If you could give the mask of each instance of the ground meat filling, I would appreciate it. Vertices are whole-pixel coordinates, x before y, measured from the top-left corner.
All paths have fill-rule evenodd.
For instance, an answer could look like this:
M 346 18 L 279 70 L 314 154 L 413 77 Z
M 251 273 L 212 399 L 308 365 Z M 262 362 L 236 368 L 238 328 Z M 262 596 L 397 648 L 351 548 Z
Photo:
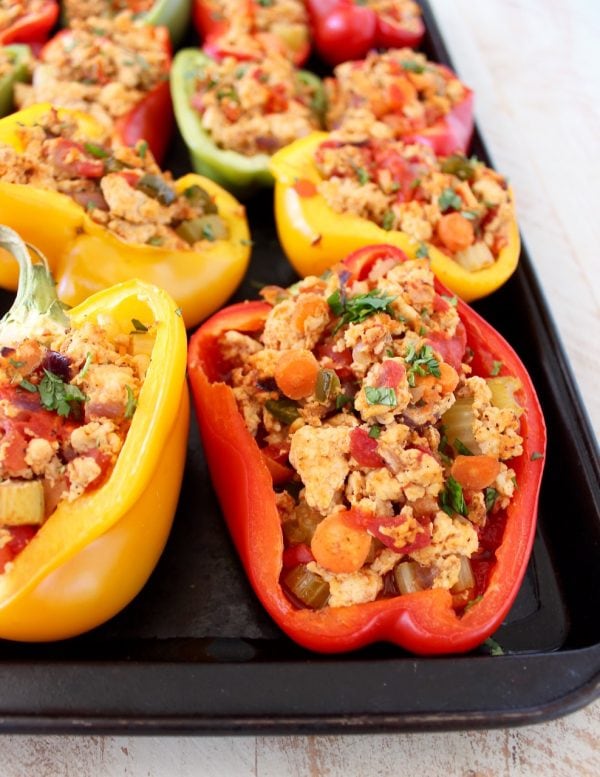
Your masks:
M 19 108 L 42 102 L 50 102 L 56 107 L 66 107 L 87 112 L 104 126 L 111 127 L 116 119 L 126 114 L 162 81 L 168 78 L 169 54 L 162 39 L 151 26 L 136 22 L 128 11 L 113 18 L 88 17 L 84 20 L 75 20 L 67 31 L 54 38 L 51 44 L 45 47 L 42 59 L 33 66 L 32 84 L 20 84 L 15 90 L 15 102 Z
M 468 158 L 460 153 L 439 159 L 428 146 L 391 141 L 374 140 L 352 143 L 337 139 L 334 132 L 334 138 L 321 144 L 315 155 L 315 162 L 322 178 L 319 189 L 329 206 L 338 213 L 349 213 L 372 221 L 385 230 L 401 230 L 419 242 L 433 244 L 468 271 L 476 271 L 493 265 L 508 242 L 510 224 L 513 218 L 513 205 L 510 192 L 504 178 L 474 157 Z
M 18 346 L 0 348 L 0 549 L 9 546 L 10 555 L 4 550 L 0 554 L 0 568 L 25 545 L 62 502 L 75 502 L 81 495 L 101 486 L 114 466 L 129 429 L 149 363 L 154 336 L 153 328 L 144 326 L 141 333 L 126 334 L 90 321 L 79 328 L 69 330 L 59 335 L 44 335 L 37 339 L 25 339 Z
M 198 74 L 196 91 L 192 99 L 192 107 L 200 113 L 203 127 L 219 147 L 250 156 L 261 153 L 272 154 L 280 148 L 320 127 L 320 121 L 315 105 L 320 87 L 317 82 L 306 80 L 301 72 L 297 71 L 289 61 L 277 54 L 271 54 L 259 63 L 241 61 L 232 57 L 226 57 L 220 62 L 209 61 Z
M 452 300 L 435 293 L 433 276 L 425 259 L 403 260 L 383 256 L 374 263 L 366 280 L 348 280 L 349 273 L 306 278 L 287 290 L 269 286 L 262 295 L 273 305 L 261 333 L 253 336 L 229 330 L 218 340 L 225 374 L 250 432 L 254 435 L 273 474 L 285 545 L 281 583 L 297 607 L 341 607 L 430 588 L 448 589 L 458 612 L 484 592 L 501 532 L 504 511 L 514 493 L 515 475 L 509 460 L 521 455 L 519 381 L 508 375 L 485 378 L 472 375 L 465 331 Z M 491 551 L 488 539 L 482 549 L 481 537 L 492 528 L 498 538 Z
M 24 148 L 17 152 L 12 146 L 0 144 L 0 180 L 17 184 L 28 184 L 67 195 L 84 207 L 91 218 L 127 242 L 178 250 L 200 248 L 208 242 L 228 238 L 226 222 L 219 216 L 217 206 L 205 190 L 195 184 L 177 194 L 170 173 L 161 172 L 144 140 L 134 148 L 91 142 L 84 137 L 76 123 L 60 119 L 54 110 L 33 126 L 21 126 L 17 130 Z
M 452 108 L 463 100 L 467 93 L 466 87 L 445 67 L 428 61 L 425 56 L 410 49 L 398 49 L 383 53 L 371 52 L 363 61 L 342 63 L 334 69 L 335 77 L 325 81 L 328 101 L 327 123 L 328 129 L 340 129 L 347 140 L 358 141 L 373 137 L 381 139 L 388 138 L 399 138 L 431 126 L 450 112 Z

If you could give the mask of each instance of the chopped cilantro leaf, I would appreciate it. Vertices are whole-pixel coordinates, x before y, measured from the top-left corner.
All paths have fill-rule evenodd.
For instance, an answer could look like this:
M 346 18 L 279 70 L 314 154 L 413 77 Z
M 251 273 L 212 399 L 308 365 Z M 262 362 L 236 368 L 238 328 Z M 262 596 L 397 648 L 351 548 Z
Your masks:
M 33 393 L 37 392 L 38 388 L 38 387 L 27 380 L 23 379 L 19 384 L 19 387 L 24 389 L 32 393 Z
M 382 220 L 382 225 L 381 223 L 382 228 L 386 231 L 390 231 L 393 227 L 395 218 L 393 211 L 387 210 L 384 214 Z
M 381 428 L 378 424 L 374 424 L 370 429 L 368 434 L 370 438 L 374 439 L 378 439 L 381 433 Z
M 70 383 L 66 383 L 57 375 L 48 370 L 44 369 L 44 376 L 40 382 L 38 388 L 41 404 L 46 409 L 55 411 L 61 416 L 68 417 L 72 408 L 72 403 L 86 401 L 87 397 L 78 387 Z
M 533 461 L 538 460 L 544 458 L 543 454 L 539 452 L 533 452 L 531 455 L 530 460 Z
M 504 651 L 497 641 L 491 638 L 487 638 L 483 643 L 483 647 L 488 649 L 490 656 L 500 656 L 504 655 Z
M 490 375 L 493 376 L 497 376 L 500 372 L 501 369 L 503 365 L 503 362 L 494 360 L 492 365 L 492 369 L 490 371 Z
M 360 184 L 363 185 L 369 182 L 371 178 L 368 172 L 362 167 L 356 168 L 356 173 Z
M 345 405 L 353 402 L 352 397 L 344 394 L 340 394 L 336 397 L 335 404 L 337 410 L 342 409 Z
M 389 407 L 396 407 L 397 401 L 395 390 L 393 388 L 383 387 L 369 387 L 371 386 L 365 388 L 365 395 L 368 403 L 372 405 L 383 405 Z
M 345 324 L 361 322 L 378 311 L 382 311 L 392 315 L 393 311 L 389 307 L 394 300 L 394 296 L 387 295 L 375 288 L 373 291 L 347 298 L 342 290 L 337 290 L 328 297 L 327 301 L 334 315 L 339 316 L 340 320 L 333 331 L 334 335 Z
M 428 249 L 425 243 L 420 243 L 419 246 L 416 251 L 415 256 L 418 258 L 424 258 L 428 257 Z
M 146 156 L 148 148 L 148 143 L 144 140 L 142 140 L 138 145 L 137 150 L 139 155 L 141 159 L 144 159 Z
M 452 307 L 457 307 L 457 305 L 458 301 L 456 295 L 451 297 L 447 295 L 442 295 L 442 298 L 446 300 Z
M 84 150 L 90 155 L 96 158 L 101 159 L 108 158 L 110 155 L 108 151 L 101 146 L 87 141 L 84 145 Z
M 422 64 L 413 60 L 408 60 L 403 62 L 402 63 L 402 68 L 407 71 L 419 74 L 423 73 L 426 67 Z
M 438 198 L 438 204 L 440 209 L 443 213 L 450 209 L 458 211 L 462 209 L 463 202 L 459 195 L 451 188 L 447 187 L 442 192 Z
M 10 357 L 9 361 L 10 365 L 17 369 L 21 368 L 21 367 L 25 366 L 25 362 L 23 361 L 16 360 Z
M 439 500 L 441 509 L 451 517 L 455 512 L 465 517 L 469 514 L 461 485 L 450 475 L 446 482 L 446 488 L 440 493 Z
M 436 377 L 441 377 L 440 367 L 438 360 L 434 357 L 432 348 L 428 345 L 423 345 L 417 352 L 413 344 L 409 344 L 407 351 L 404 357 L 406 363 L 410 365 L 407 375 L 409 386 L 414 387 L 416 384 L 416 375 L 423 376 L 430 374 Z
M 472 608 L 475 605 L 480 601 L 482 600 L 483 596 L 479 595 L 467 603 L 464 609 L 465 612 Z

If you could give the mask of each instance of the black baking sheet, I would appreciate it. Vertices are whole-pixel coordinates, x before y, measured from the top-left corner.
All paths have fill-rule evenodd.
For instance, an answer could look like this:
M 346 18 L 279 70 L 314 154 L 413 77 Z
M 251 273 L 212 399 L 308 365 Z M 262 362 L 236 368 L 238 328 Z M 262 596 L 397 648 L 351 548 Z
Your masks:
M 527 365 L 539 393 L 548 426 L 549 444 L 534 551 L 521 591 L 504 624 L 494 636 L 506 655 L 490 656 L 483 647 L 465 656 L 419 658 L 390 645 L 375 645 L 352 654 L 322 657 L 299 648 L 281 633 L 264 612 L 249 587 L 224 526 L 210 481 L 193 417 L 183 488 L 173 531 L 164 554 L 148 584 L 132 604 L 110 622 L 81 638 L 43 646 L 0 642 L 0 732 L 237 733 L 295 733 L 376 732 L 504 726 L 536 722 L 572 711 L 598 697 L 600 665 L 600 472 L 595 440 L 528 255 L 524 249 L 519 269 L 505 287 L 474 307 L 510 340 Z M 247 203 L 254 244 L 252 264 L 236 299 L 254 297 L 265 282 L 286 285 L 296 280 L 280 249 L 274 230 L 271 192 L 264 191 Z M 428 33 L 423 49 L 434 60 L 450 62 L 427 3 L 423 3 Z M 171 148 L 170 165 L 178 175 L 190 169 L 180 137 Z M 477 133 L 472 150 L 481 158 L 489 159 Z

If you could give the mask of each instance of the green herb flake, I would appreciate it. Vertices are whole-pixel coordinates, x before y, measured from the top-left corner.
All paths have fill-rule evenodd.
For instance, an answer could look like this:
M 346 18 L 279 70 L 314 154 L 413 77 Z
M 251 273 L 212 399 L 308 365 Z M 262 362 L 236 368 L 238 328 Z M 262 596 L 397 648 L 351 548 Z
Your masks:
M 442 192 L 438 198 L 438 204 L 442 214 L 451 209 L 458 211 L 462 209 L 463 202 L 459 195 L 451 188 L 447 187 Z
M 101 146 L 97 144 L 89 142 L 85 142 L 84 145 L 84 150 L 90 155 L 98 159 L 104 159 L 110 156 L 109 152 Z
M 467 603 L 464 609 L 464 612 L 467 612 L 469 610 L 484 598 L 481 594 Z
M 182 317 L 183 314 L 182 311 L 181 307 L 177 307 L 174 312 L 178 317 Z
M 492 367 L 490 371 L 490 376 L 498 376 L 503 366 L 503 362 L 494 360 L 492 364 Z
M 202 227 L 202 238 L 212 242 L 216 239 L 214 228 L 211 224 L 207 222 Z
M 487 649 L 491 656 L 500 656 L 505 655 L 505 652 L 498 642 L 491 638 L 489 638 L 484 641 L 482 646 Z
M 139 155 L 141 159 L 145 159 L 148 149 L 148 143 L 144 140 L 142 140 L 138 145 L 137 150 Z
M 70 383 L 66 383 L 56 374 L 48 370 L 44 370 L 44 376 L 40 382 L 38 390 L 42 407 L 48 410 L 55 411 L 61 416 L 68 417 L 72 408 L 72 403 L 86 401 L 87 397 L 78 387 Z
M 92 354 L 88 351 L 83 365 L 76 378 L 82 379 L 87 373 L 89 369 L 92 359 Z
M 378 439 L 380 436 L 381 432 L 381 428 L 379 425 L 375 424 L 370 428 L 368 435 L 370 438 L 374 439 Z
M 441 509 L 450 516 L 457 513 L 465 517 L 469 514 L 461 485 L 450 475 L 446 482 L 446 488 L 440 493 L 439 502 Z
M 388 407 L 397 407 L 397 400 L 395 391 L 393 388 L 385 387 L 369 387 L 371 386 L 365 388 L 365 395 L 368 403 L 372 405 L 382 405 Z
M 385 295 L 382 291 L 375 289 L 367 293 L 348 298 L 338 289 L 328 297 L 327 301 L 334 315 L 340 317 L 339 321 L 333 331 L 333 335 L 343 326 L 350 323 L 360 323 L 370 316 L 380 311 L 393 315 L 390 305 L 395 300 L 395 296 Z
M 382 219 L 382 223 L 381 225 L 383 230 L 388 231 L 392 230 L 394 225 L 395 217 L 393 211 L 387 210 L 384 214 Z
M 136 399 L 133 391 L 129 385 L 126 386 L 127 397 L 124 414 L 125 419 L 131 419 L 136 411 L 137 405 L 137 399 Z
M 415 254 L 416 258 L 426 258 L 429 256 L 428 249 L 425 243 L 420 243 L 417 249 Z
M 475 221 L 479 216 L 478 212 L 473 210 L 463 210 L 462 213 L 463 217 L 471 221 Z
M 533 452 L 531 455 L 530 460 L 534 461 L 545 458 L 543 454 L 539 452 Z
M 339 394 L 336 398 L 335 402 L 335 406 L 337 410 L 342 409 L 345 405 L 353 403 L 353 398 L 345 394 Z
M 497 490 L 491 487 L 485 488 L 485 502 L 486 512 L 489 512 L 493 508 L 497 498 L 498 494 Z
M 10 358 L 9 361 L 10 365 L 14 367 L 15 369 L 19 369 L 24 366 L 25 366 L 26 362 L 17 360 Z
M 402 68 L 407 71 L 419 74 L 423 73 L 426 67 L 422 64 L 413 60 L 408 60 L 403 62 L 402 63 Z
M 472 456 L 473 452 L 459 439 L 457 437 L 454 441 L 453 446 L 458 453 L 462 455 L 468 456 Z
M 149 332 L 149 328 L 136 318 L 132 318 L 131 322 L 134 328 L 134 329 L 130 334 L 141 333 Z
M 442 295 L 442 298 L 446 300 L 446 302 L 453 307 L 457 307 L 458 301 L 456 296 L 451 297 L 447 295 Z
M 423 376 L 430 374 L 437 378 L 441 377 L 440 367 L 438 360 L 434 357 L 432 348 L 428 345 L 424 345 L 417 351 L 413 344 L 409 344 L 407 351 L 404 357 L 405 362 L 410 365 L 407 374 L 408 382 L 410 387 L 416 386 L 416 375 Z
M 38 389 L 38 387 L 27 380 L 23 379 L 19 384 L 19 387 L 24 389 L 32 393 L 36 393 Z
M 149 245 L 157 247 L 163 245 L 164 241 L 164 238 L 160 236 L 156 235 L 155 235 L 151 237 L 146 241 L 147 246 L 148 245 Z
M 364 185 L 369 182 L 371 178 L 368 172 L 362 167 L 356 168 L 356 172 L 360 185 Z

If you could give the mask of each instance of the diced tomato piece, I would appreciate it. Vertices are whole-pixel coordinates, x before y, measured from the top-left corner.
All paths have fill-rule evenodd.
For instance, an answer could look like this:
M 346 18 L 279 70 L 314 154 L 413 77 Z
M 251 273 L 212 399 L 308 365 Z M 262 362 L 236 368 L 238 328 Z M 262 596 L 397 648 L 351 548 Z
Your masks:
M 357 250 L 348 255 L 343 261 L 343 265 L 351 274 L 350 280 L 365 280 L 369 275 L 375 264 L 381 260 L 396 260 L 396 263 L 401 263 L 408 260 L 407 255 L 400 249 L 390 245 L 384 244 L 364 247 Z
M 298 543 L 300 544 L 293 545 L 284 549 L 282 556 L 282 563 L 285 568 L 292 568 L 302 564 L 306 564 L 315 560 L 311 550 L 309 546 L 303 543 Z
M 30 525 L 21 525 L 23 526 L 6 527 L 12 536 L 12 539 L 0 549 L 0 573 L 4 571 L 6 564 L 12 561 L 22 551 L 37 532 L 38 527 Z
M 396 361 L 389 359 L 383 362 L 380 369 L 376 384 L 377 387 L 396 388 L 404 378 L 406 374 L 406 371 L 403 365 Z
M 323 367 L 332 367 L 340 379 L 348 379 L 354 377 L 351 368 L 353 359 L 351 349 L 346 348 L 341 351 L 334 350 L 337 341 L 330 339 L 317 346 L 316 354 L 319 361 L 323 363 Z M 329 360 L 331 364 L 326 364 L 322 362 L 325 359 Z
M 288 451 L 276 446 L 269 445 L 261 449 L 262 455 L 271 475 L 274 485 L 278 485 L 289 481 L 294 476 L 294 470 L 288 464 Z
M 380 467 L 384 466 L 384 461 L 381 456 L 377 453 L 377 443 L 376 439 L 370 437 L 367 431 L 361 428 L 354 428 L 351 433 L 350 438 L 350 452 L 352 456 L 361 467 Z
M 102 160 L 94 158 L 88 155 L 80 144 L 65 138 L 58 138 L 52 148 L 52 163 L 65 174 L 74 177 L 80 177 L 94 179 L 101 178 L 104 174 L 104 164 Z
M 466 331 L 462 322 L 459 322 L 454 336 L 449 338 L 438 332 L 430 332 L 427 337 L 427 343 L 442 357 L 443 361 L 451 365 L 455 370 L 460 371 L 462 360 L 466 350 L 467 342 Z
M 404 554 L 408 554 L 425 547 L 429 545 L 431 541 L 431 524 L 429 521 L 421 523 L 422 531 L 416 535 L 415 540 L 402 546 L 397 545 L 392 537 L 381 531 L 382 528 L 389 528 L 401 525 L 405 519 L 399 515 L 388 518 L 377 518 L 372 521 L 368 528 L 369 532 L 376 537 L 388 547 L 396 552 Z

